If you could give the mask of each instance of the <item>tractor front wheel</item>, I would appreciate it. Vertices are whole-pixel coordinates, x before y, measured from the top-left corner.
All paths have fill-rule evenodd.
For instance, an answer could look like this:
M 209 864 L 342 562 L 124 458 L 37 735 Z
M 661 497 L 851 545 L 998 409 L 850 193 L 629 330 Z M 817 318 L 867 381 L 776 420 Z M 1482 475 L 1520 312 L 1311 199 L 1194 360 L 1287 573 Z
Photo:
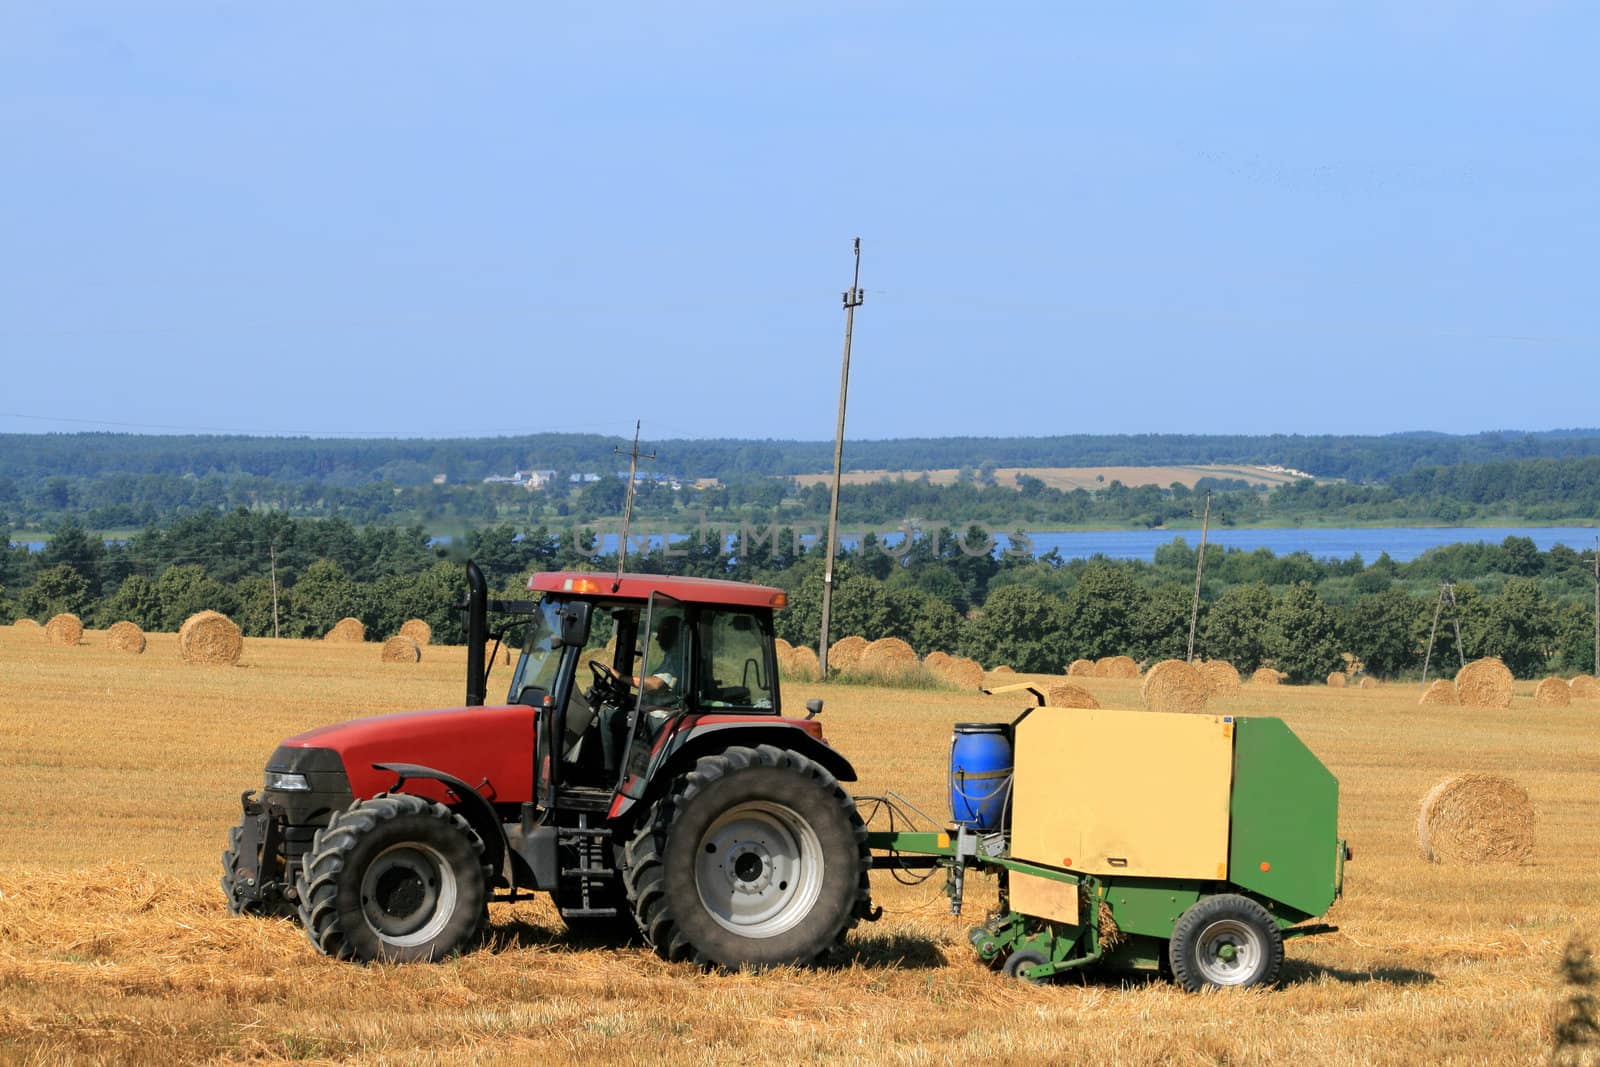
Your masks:
M 1278 925 L 1264 907 L 1252 899 L 1233 893 L 1203 898 L 1179 916 L 1167 951 L 1174 979 L 1191 993 L 1204 987 L 1253 986 L 1275 982 L 1283 961 L 1283 941 Z
M 227 847 L 221 854 L 222 875 L 220 882 L 229 912 L 233 914 L 274 918 L 293 918 L 297 914 L 293 904 L 284 898 L 282 883 L 266 885 L 258 894 L 247 895 L 238 870 L 239 852 L 244 830 L 243 822 L 229 830 Z
M 485 920 L 488 872 L 482 862 L 483 844 L 465 820 L 441 804 L 408 794 L 381 794 L 338 813 L 315 837 L 297 882 L 301 920 L 312 943 L 326 955 L 365 962 L 380 959 L 400 962 L 437 961 L 471 944 L 481 932 Z
M 700 759 L 693 771 L 679 778 L 653 807 L 626 851 L 628 896 L 642 933 L 660 956 L 729 969 L 812 963 L 832 948 L 867 910 L 870 893 L 865 829 L 852 802 L 826 769 L 798 753 L 764 744 L 755 748 L 737 747 Z

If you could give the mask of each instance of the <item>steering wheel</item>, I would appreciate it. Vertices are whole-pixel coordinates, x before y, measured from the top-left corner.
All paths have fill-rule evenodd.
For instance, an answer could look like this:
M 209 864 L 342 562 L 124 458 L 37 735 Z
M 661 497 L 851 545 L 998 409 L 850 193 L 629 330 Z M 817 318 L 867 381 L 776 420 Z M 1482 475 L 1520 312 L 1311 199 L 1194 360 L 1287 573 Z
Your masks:
M 631 703 L 631 687 L 622 679 L 613 673 L 609 667 L 600 661 L 590 660 L 588 664 L 593 675 L 593 691 L 605 702 L 620 707 L 624 707 Z

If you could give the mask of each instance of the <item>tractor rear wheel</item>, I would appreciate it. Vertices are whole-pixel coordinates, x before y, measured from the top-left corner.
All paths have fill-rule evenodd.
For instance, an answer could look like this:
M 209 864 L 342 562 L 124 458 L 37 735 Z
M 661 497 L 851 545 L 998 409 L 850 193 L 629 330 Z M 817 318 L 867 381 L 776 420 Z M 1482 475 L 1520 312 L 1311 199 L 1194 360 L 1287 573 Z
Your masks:
M 693 771 L 678 778 L 648 814 L 626 849 L 626 888 L 641 932 L 661 957 L 729 969 L 813 963 L 835 946 L 870 906 L 866 832 L 853 803 L 826 769 L 796 752 L 764 745 L 734 748 L 699 760 Z
M 244 895 L 237 868 L 240 844 L 245 826 L 241 823 L 229 831 L 227 848 L 221 854 L 222 875 L 220 882 L 229 912 L 233 914 L 274 918 L 293 918 L 297 914 L 294 906 L 282 895 L 282 885 L 268 887 L 259 900 Z
M 483 844 L 466 820 L 441 804 L 408 794 L 381 794 L 335 814 L 327 826 L 316 835 L 297 882 L 301 920 L 312 943 L 326 955 L 353 960 L 436 961 L 470 945 L 484 928 L 489 872 L 482 862 Z
M 1270 984 L 1276 980 L 1283 961 L 1283 941 L 1279 927 L 1270 914 L 1255 900 L 1236 894 L 1222 894 L 1201 899 L 1182 914 L 1176 922 L 1167 952 L 1175 981 L 1192 993 L 1206 986 L 1220 987 Z

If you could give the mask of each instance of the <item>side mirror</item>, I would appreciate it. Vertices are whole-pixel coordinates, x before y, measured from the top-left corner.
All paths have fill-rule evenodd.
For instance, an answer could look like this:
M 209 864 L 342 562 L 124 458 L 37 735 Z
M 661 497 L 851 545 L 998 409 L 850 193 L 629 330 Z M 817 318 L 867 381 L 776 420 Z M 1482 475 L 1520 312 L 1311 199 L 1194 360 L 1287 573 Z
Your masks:
M 823 709 L 823 700 L 819 698 L 811 698 L 806 703 L 807 714 L 805 719 L 810 720 L 820 715 Z
M 589 601 L 573 601 L 563 606 L 559 612 L 560 626 L 559 641 L 561 645 L 582 648 L 587 639 L 592 605 Z

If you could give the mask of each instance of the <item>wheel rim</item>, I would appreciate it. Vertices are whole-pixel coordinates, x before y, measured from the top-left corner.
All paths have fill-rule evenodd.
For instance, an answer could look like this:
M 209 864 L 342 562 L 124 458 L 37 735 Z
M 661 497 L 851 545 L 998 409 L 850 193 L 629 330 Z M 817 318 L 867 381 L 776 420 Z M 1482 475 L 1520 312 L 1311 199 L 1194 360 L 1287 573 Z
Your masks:
M 426 943 L 441 932 L 456 907 L 457 883 L 453 868 L 437 850 L 425 844 L 412 842 L 392 846 L 381 853 L 368 865 L 361 882 L 362 911 L 368 925 L 385 941 L 397 946 L 412 946 Z
M 1208 924 L 1201 931 L 1196 942 L 1196 963 L 1202 977 L 1211 984 L 1222 986 L 1245 984 L 1255 975 L 1264 954 L 1264 943 L 1260 932 L 1248 923 L 1235 919 L 1219 919 Z
M 824 864 L 819 840 L 809 824 L 789 807 L 777 803 L 755 802 L 739 805 L 722 814 L 701 836 L 696 849 L 695 873 L 698 895 L 708 914 L 723 928 L 745 937 L 760 938 L 776 936 L 794 927 L 808 914 L 820 895 Z

